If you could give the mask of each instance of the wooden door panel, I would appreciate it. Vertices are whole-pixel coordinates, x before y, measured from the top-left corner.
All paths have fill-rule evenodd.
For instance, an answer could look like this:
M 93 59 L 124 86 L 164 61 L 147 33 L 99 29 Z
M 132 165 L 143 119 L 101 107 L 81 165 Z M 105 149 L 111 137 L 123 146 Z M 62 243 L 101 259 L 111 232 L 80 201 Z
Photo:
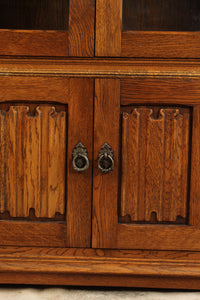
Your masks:
M 56 87 L 52 94 L 49 90 L 49 82 L 36 77 L 32 89 L 28 78 L 22 76 L 20 80 L 14 77 L 4 79 L 5 86 L 15 86 L 15 88 L 0 91 L 0 139 L 0 241 L 0 245 L 34 246 L 36 245 L 58 247 L 90 247 L 91 233 L 91 200 L 92 170 L 91 163 L 88 169 L 82 175 L 72 168 L 72 151 L 78 142 L 82 142 L 87 150 L 89 162 L 91 162 L 92 152 L 93 112 L 93 79 L 71 78 L 60 78 L 59 82 L 64 89 L 58 91 L 58 99 L 62 98 L 60 102 L 56 102 Z M 40 84 L 44 94 L 43 101 L 39 92 Z M 56 85 L 57 79 L 51 78 L 51 84 Z M 19 100 L 12 101 L 14 94 Z M 28 94 L 32 96 L 27 101 Z
M 93 208 L 93 247 L 129 249 L 192 250 L 200 250 L 200 245 L 198 241 L 200 237 L 199 218 L 199 201 L 200 191 L 198 182 L 199 170 L 199 153 L 198 142 L 200 130 L 198 96 L 195 92 L 199 85 L 196 79 L 190 83 L 194 85 L 193 99 L 196 105 L 189 106 L 189 99 L 185 100 L 187 91 L 183 91 L 184 96 L 181 104 L 179 90 L 174 90 L 174 100 L 177 96 L 178 102 L 169 100 L 167 93 L 164 101 L 164 93 L 159 85 L 160 79 L 155 78 L 154 87 L 158 82 L 158 88 L 154 90 L 154 97 L 148 97 L 148 89 L 151 96 L 151 85 L 146 87 L 143 94 L 143 83 L 136 79 L 138 84 L 134 85 L 135 79 L 121 79 L 121 90 L 129 95 L 128 105 L 123 105 L 124 97 L 121 93 L 121 103 L 120 105 L 119 79 L 111 80 L 101 80 L 102 88 L 99 92 L 98 83 L 95 88 L 97 100 L 95 104 L 95 133 L 94 140 L 95 146 L 94 159 L 98 160 L 98 153 L 96 145 L 100 146 L 99 137 L 101 130 L 100 115 L 104 113 L 104 120 L 112 118 L 112 125 L 104 129 L 101 144 L 107 142 L 114 149 L 114 158 L 116 162 L 114 170 L 107 174 L 96 171 L 98 161 L 94 161 L 94 186 L 93 193 L 94 197 Z M 176 85 L 176 79 L 166 79 L 170 86 Z M 159 105 L 159 95 L 163 96 Z M 115 95 L 117 89 L 119 94 Z M 113 86 L 113 93 L 110 87 Z M 135 97 L 138 93 L 139 98 Z
M 94 57 L 94 29 L 95 7 L 95 0 L 79 0 L 81 1 L 72 0 L 63 2 L 55 0 L 56 1 L 43 1 L 40 3 L 37 1 L 26 2 L 18 4 L 18 0 L 9 4 L 3 0 L 0 0 L 0 9 L 3 15 L 0 26 L 0 55 L 13 56 L 77 56 Z M 9 17 L 11 14 L 13 18 Z
M 65 212 L 65 183 L 66 153 L 67 145 L 66 141 L 67 121 L 67 113 L 63 107 L 59 112 L 59 106 L 45 105 L 36 106 L 34 110 L 30 111 L 30 106 L 20 105 L 10 105 L 7 111 L 0 108 L 0 123 L 1 133 L 0 137 L 1 151 L 1 171 L 0 210 L 1 214 L 8 213 L 11 218 L 25 218 L 29 217 L 30 213 L 37 218 L 55 218 L 56 214 L 64 216 Z
M 140 106 L 136 108 L 133 106 L 122 109 L 121 115 L 122 119 L 121 124 L 121 187 L 120 210 L 120 222 L 169 223 L 185 223 L 187 219 L 188 177 L 189 160 L 190 124 L 190 110 L 186 108 L 164 107 L 153 106 L 147 107 Z
M 118 217 L 117 214 L 117 200 L 118 192 L 116 188 L 118 180 L 118 159 L 119 119 L 119 113 L 120 105 L 119 107 L 120 95 L 120 80 L 112 79 L 109 80 L 105 79 L 95 79 L 95 86 L 94 129 L 94 153 L 93 176 L 93 214 L 92 239 L 93 247 L 103 247 L 112 248 L 116 240 L 116 225 Z M 97 167 L 99 151 L 106 141 L 114 150 L 115 164 L 115 168 L 113 172 L 106 174 L 100 172 Z
M 191 1 L 164 1 L 167 3 L 158 3 L 155 1 L 151 1 L 149 6 L 149 1 L 107 0 L 96 0 L 96 43 L 95 52 L 97 56 L 115 56 L 128 57 L 169 58 L 200 58 L 200 49 L 199 36 L 200 24 L 197 17 L 200 13 L 199 2 L 195 0 Z

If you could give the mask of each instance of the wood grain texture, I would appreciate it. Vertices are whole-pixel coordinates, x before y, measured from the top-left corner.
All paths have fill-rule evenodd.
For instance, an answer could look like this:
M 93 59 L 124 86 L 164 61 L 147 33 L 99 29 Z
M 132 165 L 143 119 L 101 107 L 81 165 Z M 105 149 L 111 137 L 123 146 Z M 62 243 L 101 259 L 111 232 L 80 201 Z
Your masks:
M 200 231 L 199 227 L 195 226 L 181 225 L 171 225 L 135 224 L 117 224 L 117 242 L 114 248 L 123 249 L 130 249 L 165 250 L 200 251 L 200 243 L 199 241 Z
M 77 56 L 94 57 L 94 32 L 95 10 L 95 0 L 70 0 L 70 8 L 69 31 L 69 56 Z
M 120 81 L 117 79 L 95 79 L 95 96 L 94 119 L 94 159 L 93 182 L 93 227 L 92 246 L 96 248 L 101 247 L 105 248 L 114 247 L 115 243 L 116 235 L 117 209 L 117 194 L 118 172 L 119 134 L 120 101 Z M 99 151 L 106 141 L 111 146 L 114 152 L 114 157 L 115 165 L 114 170 L 107 174 L 103 174 L 98 170 L 97 165 Z
M 200 165 L 200 136 L 199 138 L 200 132 L 200 107 L 196 105 L 193 109 L 193 118 L 192 139 L 192 144 L 191 167 L 191 173 L 190 194 L 190 214 L 189 223 L 190 225 L 199 226 L 200 224 L 200 213 L 199 215 L 200 204 L 199 200 L 200 194 L 200 184 L 199 179 L 200 173 L 199 175 Z
M 37 106 L 34 115 L 30 115 L 29 106 L 19 105 L 21 106 L 10 106 L 9 111 L 0 110 L 0 125 L 1 139 L 0 137 L 2 167 L 1 168 L 2 187 L 0 191 L 0 199 L 1 204 L 0 209 L 0 213 L 9 212 L 10 217 L 29 217 L 30 209 L 34 209 L 35 216 L 38 218 L 55 218 L 56 213 L 65 214 L 65 165 L 66 143 L 66 111 L 56 112 L 55 106 Z
M 192 263 L 196 261 L 198 263 L 200 260 L 200 252 L 196 251 L 182 251 L 142 250 L 138 250 L 108 249 L 81 248 L 46 247 L 42 247 L 36 246 L 37 247 L 17 246 L 0 246 L 0 258 L 10 258 L 14 257 L 19 258 L 33 258 L 38 257 L 46 259 L 77 259 L 83 259 L 104 261 L 112 259 L 112 260 L 127 261 L 125 260 L 134 261 L 145 261 L 152 260 L 152 262 L 168 261 L 172 261 L 175 263 L 180 261 L 185 262 Z
M 0 246 L 18 246 L 20 247 L 25 246 L 29 246 L 33 247 L 37 246 L 44 247 L 66 247 L 66 223 L 51 222 L 34 222 L 18 221 L 12 222 L 14 221 L 7 221 L 1 220 L 0 225 Z
M 11 56 L 68 56 L 68 32 L 56 31 L 24 30 L 0 30 L 0 55 Z
M 122 0 L 96 0 L 96 30 L 95 53 L 96 56 L 120 56 L 121 52 L 121 26 L 122 4 Z
M 11 102 L 22 101 L 27 103 L 36 102 L 58 102 L 66 105 L 69 101 L 69 79 L 60 77 L 36 77 L 32 76 L 28 77 L 24 76 L 14 76 L 16 77 L 8 76 L 2 76 L 0 79 L 0 102 L 7 102 L 7 101 Z
M 195 252 L 191 252 L 147 251 L 130 251 L 82 249 L 51 248 L 25 247 L 13 247 L 0 247 L 0 283 L 7 283 L 45 284 L 60 285 L 97 285 L 108 286 L 153 287 L 166 288 L 170 286 L 172 288 L 186 288 L 190 289 L 195 288 L 199 289 L 199 278 L 200 266 L 199 253 Z
M 188 77 L 189 78 L 155 78 L 142 77 L 138 78 L 129 78 L 121 80 L 121 105 L 131 105 L 134 101 L 134 104 L 163 104 L 170 105 L 168 104 L 177 105 L 186 105 L 191 106 L 199 103 L 200 83 L 198 78 L 193 79 Z
M 188 178 L 189 164 L 188 166 L 189 151 L 190 109 L 168 108 L 144 107 L 140 106 L 136 108 L 130 106 L 128 111 L 125 107 L 122 114 L 122 131 L 121 140 L 122 146 L 121 157 L 122 161 L 121 166 L 121 216 L 129 219 L 129 222 L 137 221 L 144 222 L 186 222 L 187 214 Z M 122 223 L 124 218 L 121 218 Z
M 67 172 L 68 176 L 67 191 L 67 247 L 91 247 L 91 209 L 92 187 L 92 154 L 93 132 L 93 86 L 94 84 L 93 79 L 75 79 L 70 79 L 70 93 L 69 114 L 68 149 Z M 89 169 L 83 172 L 78 172 L 73 169 L 72 162 L 72 155 L 73 149 L 77 144 L 79 141 L 86 147 L 90 164 Z
M 200 58 L 200 42 L 199 44 L 200 36 L 200 32 L 162 32 L 130 31 L 122 32 L 121 41 L 121 57 L 136 57 L 159 58 Z
M 18 30 L 0 29 L 0 55 L 9 56 L 50 56 L 57 57 L 64 56 L 62 57 L 71 56 L 84 56 L 89 57 L 94 56 L 94 28 L 95 6 L 95 0 L 84 0 L 79 1 L 73 0 L 69 2 L 69 31 L 49 30 Z M 67 19 L 67 13 L 67 9 L 63 9 L 62 14 L 66 13 L 63 17 Z M 54 7 L 54 14 L 56 10 L 56 7 Z M 53 17 L 48 16 L 53 21 Z M 60 16 L 58 20 L 61 20 Z

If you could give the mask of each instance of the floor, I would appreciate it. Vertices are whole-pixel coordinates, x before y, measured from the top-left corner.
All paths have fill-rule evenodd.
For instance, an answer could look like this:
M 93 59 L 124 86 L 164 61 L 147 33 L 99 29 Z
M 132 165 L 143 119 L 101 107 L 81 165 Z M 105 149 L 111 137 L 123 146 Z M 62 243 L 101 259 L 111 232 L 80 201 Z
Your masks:
M 1 286 L 0 289 L 0 299 L 5 300 L 13 300 L 17 299 L 24 300 L 68 300 L 66 299 L 75 300 L 114 300 L 127 300 L 131 299 L 138 300 L 172 300 L 170 299 L 179 300 L 200 300 L 200 291 L 162 291 L 125 289 L 95 289 L 91 288 L 87 289 L 81 288 L 57 288 L 25 287 Z

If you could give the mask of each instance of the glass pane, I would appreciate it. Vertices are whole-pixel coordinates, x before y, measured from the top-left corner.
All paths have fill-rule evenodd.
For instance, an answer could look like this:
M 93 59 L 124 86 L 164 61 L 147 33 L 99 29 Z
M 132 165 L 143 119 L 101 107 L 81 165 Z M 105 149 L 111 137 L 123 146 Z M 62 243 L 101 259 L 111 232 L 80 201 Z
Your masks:
M 69 8 L 69 0 L 0 0 L 0 29 L 19 29 L 52 30 L 68 30 Z
M 200 31 L 200 0 L 123 0 L 123 30 L 148 31 Z

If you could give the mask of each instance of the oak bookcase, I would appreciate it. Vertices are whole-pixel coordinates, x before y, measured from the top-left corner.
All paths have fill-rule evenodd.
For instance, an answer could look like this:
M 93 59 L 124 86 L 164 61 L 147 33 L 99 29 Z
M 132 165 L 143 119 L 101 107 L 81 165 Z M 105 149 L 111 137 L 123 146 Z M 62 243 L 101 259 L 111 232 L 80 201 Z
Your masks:
M 200 2 L 196 0 L 169 0 L 165 1 L 129 0 L 9 0 L 0 0 L 0 283 L 110 286 L 200 289 Z

